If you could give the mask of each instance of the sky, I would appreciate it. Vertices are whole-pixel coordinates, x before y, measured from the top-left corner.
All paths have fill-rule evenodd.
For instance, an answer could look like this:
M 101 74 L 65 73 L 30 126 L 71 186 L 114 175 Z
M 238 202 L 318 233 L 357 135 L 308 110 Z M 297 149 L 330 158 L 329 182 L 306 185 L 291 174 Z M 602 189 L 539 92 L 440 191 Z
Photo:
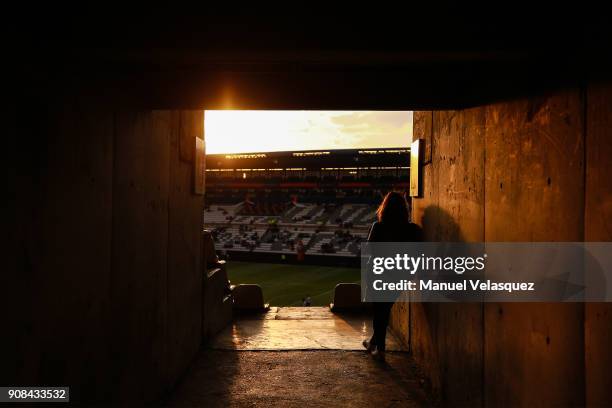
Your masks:
M 393 147 L 407 147 L 412 140 L 412 111 L 258 111 L 206 110 L 205 115 L 205 137 L 207 154 L 281 151 L 358 148 Z

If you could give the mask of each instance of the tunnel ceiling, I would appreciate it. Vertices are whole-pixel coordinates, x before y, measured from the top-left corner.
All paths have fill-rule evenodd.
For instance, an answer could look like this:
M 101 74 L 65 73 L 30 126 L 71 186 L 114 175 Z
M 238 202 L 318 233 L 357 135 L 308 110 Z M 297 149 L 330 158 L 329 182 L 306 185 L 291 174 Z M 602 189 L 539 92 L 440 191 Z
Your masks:
M 312 16 L 305 12 L 288 17 L 257 18 L 252 15 L 170 17 L 163 15 L 134 18 L 114 18 L 42 19 L 13 20 L 9 28 L 15 37 L 16 67 L 30 92 L 76 89 L 103 89 L 108 97 L 154 107 L 282 109 L 418 109 L 463 107 L 583 82 L 586 78 L 606 79 L 609 65 L 604 22 L 577 23 L 576 13 L 549 19 L 523 13 L 502 13 L 487 19 L 456 7 L 445 12 L 414 9 L 412 13 L 388 10 L 379 15 L 334 17 Z

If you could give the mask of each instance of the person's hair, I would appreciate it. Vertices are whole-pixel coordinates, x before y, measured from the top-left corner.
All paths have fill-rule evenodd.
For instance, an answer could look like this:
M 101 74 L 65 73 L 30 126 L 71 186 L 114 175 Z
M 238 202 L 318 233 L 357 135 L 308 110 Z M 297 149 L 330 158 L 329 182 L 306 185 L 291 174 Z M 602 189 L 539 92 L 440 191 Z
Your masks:
M 403 195 L 398 192 L 389 192 L 384 198 L 376 212 L 378 221 L 387 223 L 409 222 L 409 211 L 407 202 Z

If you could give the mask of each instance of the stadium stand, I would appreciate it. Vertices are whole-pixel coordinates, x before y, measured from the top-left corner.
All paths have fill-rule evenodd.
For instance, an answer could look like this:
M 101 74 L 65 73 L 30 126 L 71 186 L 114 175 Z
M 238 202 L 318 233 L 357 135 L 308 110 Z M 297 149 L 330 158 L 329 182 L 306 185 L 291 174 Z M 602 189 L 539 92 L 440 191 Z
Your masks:
M 205 202 L 204 225 L 214 238 L 216 251 L 223 253 L 262 253 L 288 255 L 303 251 L 304 256 L 315 255 L 329 257 L 356 258 L 360 253 L 360 245 L 367 237 L 370 225 L 376 219 L 376 209 L 382 197 L 388 190 L 407 190 L 409 174 L 409 150 L 401 148 L 389 149 L 345 150 L 256 153 L 207 156 L 207 186 Z

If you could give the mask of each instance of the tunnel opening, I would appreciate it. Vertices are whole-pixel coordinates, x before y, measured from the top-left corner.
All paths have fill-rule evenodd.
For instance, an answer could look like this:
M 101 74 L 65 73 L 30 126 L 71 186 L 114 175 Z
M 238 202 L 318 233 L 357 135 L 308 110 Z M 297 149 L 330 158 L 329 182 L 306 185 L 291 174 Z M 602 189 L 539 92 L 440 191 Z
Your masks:
M 236 284 L 259 284 L 263 290 L 264 301 L 272 306 L 329 306 L 333 301 L 334 287 L 340 283 L 359 284 L 360 244 L 365 241 L 383 196 L 389 191 L 407 192 L 409 184 L 409 147 L 412 136 L 412 111 L 229 111 L 206 111 L 204 120 L 207 144 L 204 228 L 210 232 L 219 258 L 226 260 L 229 279 Z
M 366 240 L 383 196 L 390 191 L 408 192 L 410 176 L 410 144 L 412 140 L 412 111 L 205 111 L 206 161 L 203 224 L 208 253 L 212 252 L 213 272 L 209 272 L 204 297 L 208 319 L 203 325 L 208 341 L 197 357 L 190 375 L 172 393 L 168 404 L 180 406 L 198 393 L 199 376 L 228 376 L 225 381 L 214 380 L 212 386 L 223 398 L 213 397 L 230 405 L 245 398 L 244 389 L 261 396 L 268 394 L 267 388 L 281 388 L 290 383 L 302 391 L 291 391 L 292 399 L 320 401 L 319 393 L 343 388 L 347 405 L 382 397 L 381 388 L 364 386 L 357 371 L 365 369 L 389 382 L 396 380 L 417 382 L 404 341 L 389 330 L 386 340 L 387 360 L 380 365 L 366 357 L 363 342 L 373 336 L 372 308 L 361 300 L 360 244 Z M 425 405 L 429 397 L 423 387 L 412 385 L 398 391 L 397 400 Z M 250 374 L 260 379 L 246 388 L 244 381 Z M 209 371 L 217 365 L 224 365 L 225 371 Z M 222 292 L 226 303 L 214 302 Z M 273 400 L 278 404 L 278 392 L 271 392 Z M 226 289 L 212 289 L 213 283 Z
M 207 145 L 203 223 L 206 236 L 210 237 L 209 248 L 216 254 L 211 260 L 221 262 L 219 284 L 228 280 L 226 292 L 232 303 L 232 323 L 211 336 L 210 348 L 220 350 L 361 350 L 362 340 L 372 337 L 371 308 L 361 300 L 360 245 L 366 240 L 382 198 L 389 190 L 407 194 L 410 177 L 410 143 L 412 139 L 412 111 L 206 111 L 204 119 Z M 396 352 L 406 348 L 390 334 L 389 349 Z M 229 321 L 228 304 L 224 310 Z

